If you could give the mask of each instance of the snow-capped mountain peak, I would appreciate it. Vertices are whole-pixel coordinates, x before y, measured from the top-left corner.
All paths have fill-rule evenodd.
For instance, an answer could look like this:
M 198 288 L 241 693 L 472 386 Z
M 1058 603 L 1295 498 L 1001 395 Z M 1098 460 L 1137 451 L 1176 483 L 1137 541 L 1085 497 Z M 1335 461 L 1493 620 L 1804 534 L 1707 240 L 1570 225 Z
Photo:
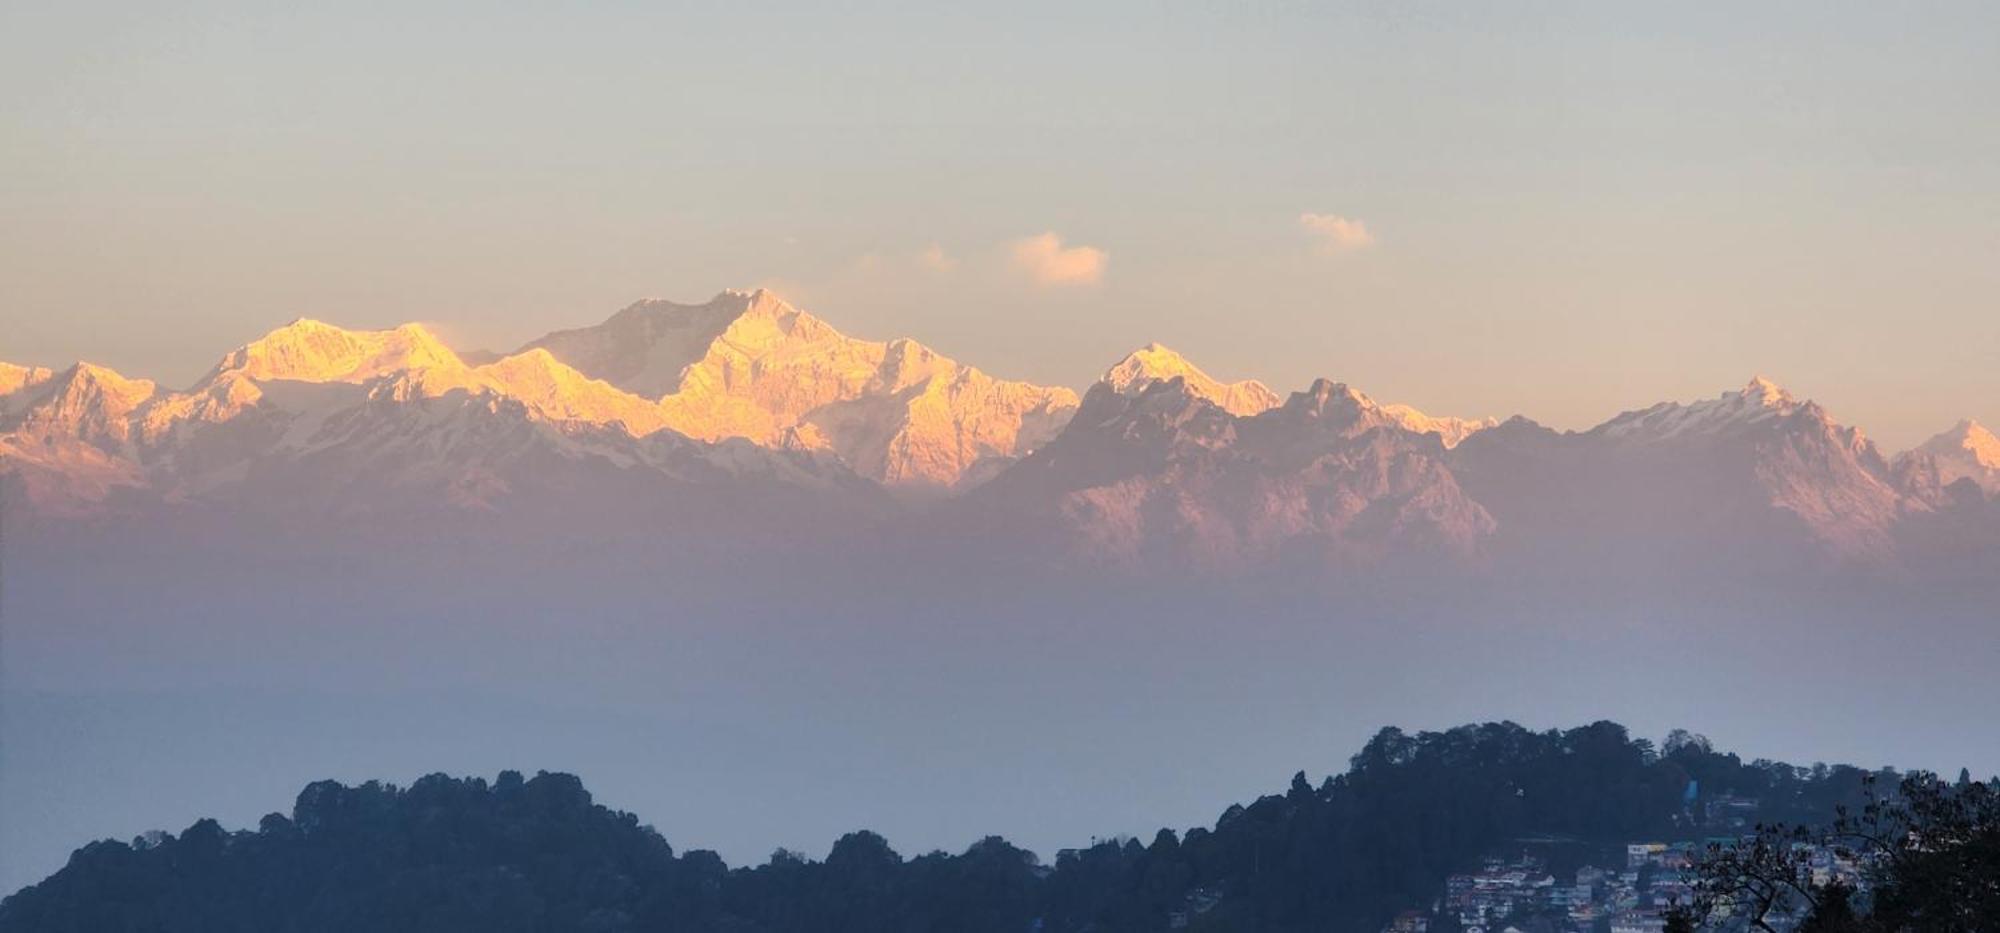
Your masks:
M 1779 407 L 1793 404 L 1797 401 L 1789 392 L 1770 379 L 1761 375 L 1753 377 L 1737 395 L 1746 400 L 1753 401 L 1764 407 Z M 1725 393 L 1725 399 L 1730 397 Z
M 549 420 L 604 424 L 619 423 L 634 436 L 644 436 L 667 426 L 659 404 L 586 376 L 561 362 L 545 348 L 536 347 L 476 368 L 471 373 L 480 386 L 523 403 L 528 409 Z
M 1069 389 L 998 380 L 907 338 L 884 343 L 850 337 L 765 289 L 723 292 L 701 306 L 657 301 L 634 304 L 598 326 L 556 332 L 533 343 L 580 372 L 635 394 L 658 399 L 666 426 L 691 437 L 713 441 L 737 437 L 770 447 L 824 446 L 863 475 L 895 486 L 950 487 L 973 475 L 990 475 L 993 465 L 1023 455 L 1054 435 L 1078 403 Z
M 1381 407 L 1372 398 L 1344 383 L 1339 383 L 1322 377 L 1316 379 L 1306 390 L 1293 393 L 1285 402 L 1283 408 L 1288 412 L 1297 412 L 1319 420 L 1334 415 L 1356 420 L 1371 420 L 1381 418 Z
M 12 392 L 0 396 L 0 479 L 19 482 L 27 500 L 52 514 L 89 514 L 88 503 L 100 501 L 117 489 L 136 487 L 145 481 L 133 457 L 135 415 L 158 394 L 151 380 L 130 379 L 106 367 L 80 362 L 57 374 L 40 369 Z
M 1109 377 L 1091 390 L 1069 427 L 1053 442 L 973 495 L 970 502 L 1042 534 L 1051 534 L 1076 559 L 1125 565 L 1163 559 L 1170 567 L 1227 568 L 1272 559 L 1367 563 L 1405 555 L 1473 559 L 1495 527 L 1490 515 L 1456 485 L 1436 440 L 1404 430 L 1364 393 L 1322 378 L 1276 407 L 1248 415 L 1231 414 L 1183 375 L 1129 382 L 1122 392 Z
M 0 362 L 0 397 L 11 395 L 19 391 L 31 388 L 49 380 L 55 375 L 53 371 L 43 367 L 26 366 Z
M 543 348 L 577 370 L 647 398 L 656 399 L 680 389 L 685 369 L 702 358 L 711 346 L 742 317 L 755 313 L 769 318 L 780 314 L 781 301 L 764 289 L 750 291 L 726 290 L 700 305 L 685 305 L 662 299 L 646 299 L 628 306 L 598 325 L 553 332 L 524 346 L 522 350 Z
M 1133 394 L 1152 382 L 1181 378 L 1191 393 L 1214 403 L 1234 415 L 1253 415 L 1278 406 L 1281 402 L 1277 394 L 1255 379 L 1225 384 L 1213 378 L 1178 353 L 1154 341 L 1134 351 L 1108 369 L 1100 379 L 1121 393 Z
M 1477 419 L 1452 416 L 1431 416 L 1407 404 L 1393 403 L 1382 406 L 1382 412 L 1405 428 L 1416 432 L 1438 435 L 1446 448 L 1453 448 L 1474 433 L 1497 426 L 1501 422 L 1491 417 Z
M 1969 457 L 1972 462 L 1988 469 L 2000 470 L 2000 438 L 1975 420 L 1965 419 L 1957 423 L 1953 428 L 1926 441 L 1920 448 L 1938 454 L 1958 454 Z
M 1384 405 L 1344 384 L 1319 378 L 1305 392 L 1282 398 L 1256 379 L 1225 384 L 1211 377 L 1181 355 L 1156 342 L 1137 349 L 1106 371 L 1100 380 L 1123 394 L 1135 394 L 1149 384 L 1181 379 L 1192 396 L 1212 402 L 1232 415 L 1249 416 L 1291 405 L 1304 405 L 1314 408 L 1316 417 L 1339 395 L 1338 403 L 1351 411 L 1351 418 L 1366 422 L 1363 429 L 1390 423 L 1418 433 L 1437 434 L 1448 449 L 1477 431 L 1496 425 L 1497 420 L 1430 416 L 1405 403 Z
M 1559 445 L 1592 451 L 1604 461 L 1601 511 L 1610 512 L 1622 498 L 1663 495 L 1662 489 L 1679 488 L 1685 498 L 1675 515 L 1652 519 L 1664 540 L 1674 522 L 1706 522 L 1713 526 L 1740 525 L 1734 535 L 1746 541 L 1755 536 L 1806 541 L 1839 560 L 1886 563 L 1896 548 L 1895 531 L 1907 512 L 1926 507 L 1905 497 L 1883 456 L 1859 430 L 1839 424 L 1819 404 L 1799 398 L 1762 376 L 1736 390 L 1691 403 L 1668 402 L 1620 415 Z M 1574 499 L 1587 494 L 1573 481 L 1559 493 Z
M 336 382 L 361 383 L 387 375 L 408 372 L 435 373 L 457 378 L 467 368 L 457 355 L 420 324 L 405 324 L 388 330 L 354 331 L 302 317 L 226 355 L 211 374 L 210 382 L 233 375 L 260 381 Z
M 1715 398 L 1689 403 L 1666 402 L 1643 409 L 1622 414 L 1593 429 L 1593 433 L 1606 437 L 1642 441 L 1659 441 L 1695 434 L 1731 431 L 1782 418 L 1807 408 L 1818 409 L 1812 402 L 1803 402 L 1769 379 L 1759 376 L 1752 379 L 1741 389 L 1722 393 Z
M 1962 479 L 1969 479 L 1989 493 L 2000 493 L 2000 438 L 1974 420 L 1964 419 L 1950 429 L 1929 439 L 1901 459 L 1906 460 L 1915 456 L 1928 456 L 1934 460 L 1939 481 L 1947 485 Z
M 1293 393 L 1282 406 L 1266 416 L 1296 432 L 1310 428 L 1312 433 L 1354 437 L 1378 428 L 1388 428 L 1420 435 L 1435 435 L 1448 449 L 1475 431 L 1491 426 L 1496 422 L 1454 418 L 1433 418 L 1408 405 L 1383 405 L 1365 393 L 1347 384 L 1319 378 L 1305 391 Z
M 64 371 L 42 379 L 10 396 L 1 425 L 28 433 L 68 437 L 99 444 L 111 443 L 122 444 L 130 438 L 130 417 L 158 393 L 152 380 L 128 378 L 107 367 L 80 361 Z

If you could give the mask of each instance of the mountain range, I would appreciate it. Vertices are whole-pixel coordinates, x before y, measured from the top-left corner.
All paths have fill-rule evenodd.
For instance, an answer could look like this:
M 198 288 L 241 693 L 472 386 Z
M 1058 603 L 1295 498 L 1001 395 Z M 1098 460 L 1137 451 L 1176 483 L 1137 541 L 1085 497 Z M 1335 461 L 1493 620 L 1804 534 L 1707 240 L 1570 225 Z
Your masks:
M 594 326 L 556 331 L 505 354 L 452 349 L 420 324 L 367 332 L 299 319 L 224 355 L 207 375 L 182 392 L 83 362 L 62 370 L 0 363 L 0 475 L 13 508 L 40 522 L 101 526 L 199 513 L 301 520 L 464 515 L 531 516 L 548 529 L 619 521 L 661 536 L 869 529 L 896 538 L 951 539 L 1096 565 L 1203 569 L 1600 566 L 1615 558 L 1636 567 L 1873 568 L 1902 572 L 1943 564 L 1984 572 L 2000 564 L 2000 439 L 1970 420 L 1893 457 L 1816 405 L 1761 379 L 1713 398 L 1629 411 L 1586 431 L 1558 432 L 1530 421 L 1435 417 L 1326 379 L 1284 397 L 1256 381 L 1222 383 L 1166 347 L 1151 343 L 1112 365 L 1086 393 L 997 378 L 909 339 L 854 339 L 767 291 L 727 291 L 700 305 L 641 300 Z

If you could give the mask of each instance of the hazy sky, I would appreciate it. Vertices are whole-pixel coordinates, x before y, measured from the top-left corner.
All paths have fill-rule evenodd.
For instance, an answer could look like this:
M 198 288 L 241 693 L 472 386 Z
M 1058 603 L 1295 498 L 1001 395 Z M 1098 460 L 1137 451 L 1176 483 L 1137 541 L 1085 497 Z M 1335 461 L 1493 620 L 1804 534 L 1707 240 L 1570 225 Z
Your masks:
M 1763 372 L 1899 448 L 1967 416 L 2000 423 L 2000 7 L 1968 4 L 1318 4 L 985 4 L 961 13 L 930 4 L 332 4 L 309 7 L 33 1 L 0 5 L 0 359 L 56 365 L 81 357 L 184 385 L 227 349 L 300 314 L 358 327 L 424 319 L 461 345 L 508 348 L 553 327 L 593 322 L 642 295 L 699 300 L 723 288 L 767 284 L 855 335 L 916 337 L 1001 375 L 1080 385 L 1133 346 L 1159 339 L 1224 377 L 1256 376 L 1286 390 L 1322 374 L 1441 414 L 1527 414 L 1569 428 L 1660 399 L 1708 396 Z

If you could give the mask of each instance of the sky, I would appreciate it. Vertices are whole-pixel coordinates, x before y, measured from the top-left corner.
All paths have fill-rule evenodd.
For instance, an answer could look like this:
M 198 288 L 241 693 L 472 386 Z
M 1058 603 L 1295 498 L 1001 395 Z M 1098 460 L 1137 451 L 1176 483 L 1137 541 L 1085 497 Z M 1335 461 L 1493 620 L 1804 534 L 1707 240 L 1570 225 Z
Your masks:
M 1528 416 L 1571 429 L 1659 400 L 1707 397 L 1766 374 L 1898 450 L 1969 416 L 2000 424 L 2000 126 L 1991 104 L 2000 94 L 2000 8 L 1977 3 L 1571 4 L 661 4 L 152 4 L 84 1 L 7 3 L 0 21 L 0 359 L 53 366 L 84 358 L 179 387 L 229 349 L 299 315 L 360 328 L 423 320 L 460 347 L 510 348 L 553 328 L 594 323 L 641 296 L 699 301 L 726 287 L 768 286 L 853 335 L 916 338 L 1001 376 L 1081 386 L 1133 347 L 1160 340 L 1223 378 L 1257 377 L 1285 391 L 1323 375 L 1438 414 Z

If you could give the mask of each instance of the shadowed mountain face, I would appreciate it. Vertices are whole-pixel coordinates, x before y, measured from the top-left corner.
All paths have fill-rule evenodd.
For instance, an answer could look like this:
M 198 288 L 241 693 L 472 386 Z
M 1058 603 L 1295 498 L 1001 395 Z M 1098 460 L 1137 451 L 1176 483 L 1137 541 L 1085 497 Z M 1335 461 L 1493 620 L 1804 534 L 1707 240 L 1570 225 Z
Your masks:
M 1838 566 L 1904 570 L 1898 549 L 1907 518 L 1932 512 L 1937 505 L 1900 484 L 1876 449 L 1856 430 L 1838 425 L 1816 404 L 1799 401 L 1760 379 L 1740 391 L 1692 404 L 1668 403 L 1620 416 L 1585 433 L 1556 433 L 1519 418 L 1471 437 L 1454 451 L 1453 463 L 1472 496 L 1492 508 L 1516 567 L 1579 565 L 1601 569 L 1629 561 L 1630 570 L 1670 573 L 1733 568 L 1747 574 Z
M 1474 561 L 1495 525 L 1484 509 L 1461 491 L 1443 459 L 1445 450 L 1438 436 L 1411 432 L 1360 393 L 1323 380 L 1279 406 L 1239 416 L 1191 390 L 1185 378 L 1178 376 L 1125 395 L 1106 383 L 1093 390 L 1062 436 L 968 497 L 965 521 L 1010 521 L 1071 551 L 1074 559 L 1122 565 L 1231 569 L 1266 561 L 1362 567 L 1397 558 Z
M 555 332 L 508 356 L 456 353 L 418 325 L 360 332 L 302 319 L 225 355 L 203 381 L 180 393 L 84 363 L 60 372 L 12 365 L 0 369 L 0 474 L 11 508 L 33 521 L 114 529 L 123 521 L 159 526 L 216 515 L 276 517 L 302 533 L 334 533 L 312 519 L 362 518 L 451 525 L 469 515 L 582 539 L 629 533 L 693 543 L 751 537 L 779 543 L 846 539 L 842 560 L 867 563 L 875 544 L 888 564 L 949 554 L 1075 567 L 1229 575 L 1272 570 L 1351 577 L 1383 574 L 1646 579 L 1693 573 L 1742 577 L 1862 570 L 1887 577 L 1979 577 L 1999 568 L 2000 441 L 1970 421 L 1891 462 L 1858 431 L 1764 380 L 1708 400 L 1631 411 L 1586 432 L 1554 433 L 1530 422 L 1433 417 L 1325 380 L 1283 400 L 1255 380 L 1224 384 L 1157 343 L 1116 362 L 1080 404 L 1072 391 L 998 380 L 909 340 L 852 339 L 767 292 L 727 292 L 700 306 L 641 301 L 593 327 Z
M 1536 733 L 1508 722 L 1413 734 L 1384 728 L 1337 774 L 1315 784 L 1300 770 L 1285 792 L 1227 808 L 1211 824 L 1061 850 L 1051 864 L 992 835 L 951 856 L 942 851 L 907 859 L 866 829 L 842 836 L 821 861 L 780 849 L 765 865 L 730 869 L 713 851 L 677 850 L 633 815 L 603 807 L 569 774 L 503 772 L 495 782 L 430 775 L 404 789 L 372 782 L 354 788 L 323 780 L 299 792 L 290 814 L 270 813 L 254 831 L 231 832 L 204 818 L 177 835 L 158 833 L 85 845 L 55 875 L 0 902 L 0 933 L 257 930 L 336 931 L 580 930 L 787 933 L 866 931 L 1137 933 L 1180 927 L 1213 931 L 1378 930 L 1398 911 L 1432 903 L 1450 875 L 1531 837 L 1554 838 L 1600 864 L 1621 864 L 1627 841 L 1697 840 L 1727 825 L 1708 800 L 1748 801 L 1758 820 L 1822 823 L 1840 806 L 1859 805 L 1865 772 L 1848 767 L 1806 769 L 1713 752 L 1699 736 L 1669 743 L 1664 753 L 1612 722 Z

